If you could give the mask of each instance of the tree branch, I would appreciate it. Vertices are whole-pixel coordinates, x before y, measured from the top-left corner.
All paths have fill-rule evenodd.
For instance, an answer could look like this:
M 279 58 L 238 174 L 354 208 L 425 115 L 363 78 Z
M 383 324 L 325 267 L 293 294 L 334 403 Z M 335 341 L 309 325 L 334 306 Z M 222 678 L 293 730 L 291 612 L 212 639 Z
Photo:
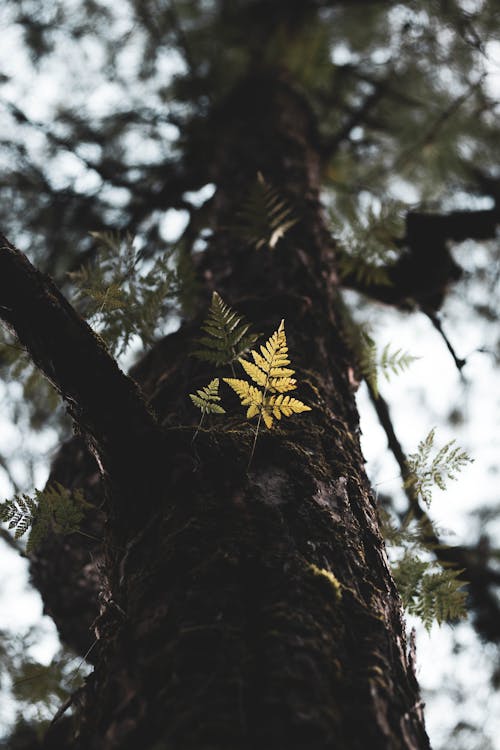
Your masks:
M 160 429 L 148 408 L 136 384 L 120 370 L 100 339 L 61 294 L 50 278 L 38 272 L 21 252 L 0 234 L 0 318 L 17 337 L 35 363 L 45 374 L 66 402 L 70 414 L 86 437 L 103 473 L 120 492 L 111 492 L 110 496 L 119 497 L 119 507 L 113 508 L 121 518 L 120 523 L 126 522 L 128 504 L 136 502 L 139 476 L 152 469 L 161 443 Z
M 416 305 L 426 312 L 438 310 L 442 303 L 448 286 L 461 277 L 461 269 L 453 259 L 447 246 L 447 240 L 458 242 L 468 239 L 486 240 L 494 238 L 500 219 L 500 211 L 495 209 L 476 211 L 457 211 L 446 214 L 428 214 L 409 212 L 406 218 L 406 236 L 400 243 L 405 248 L 401 256 L 394 265 L 386 268 L 390 284 L 368 284 L 358 279 L 355 274 L 346 275 L 342 281 L 345 286 L 353 288 L 373 298 L 385 303 L 405 308 Z
M 366 96 L 360 107 L 353 111 L 345 122 L 341 127 L 323 146 L 322 153 L 325 160 L 329 160 L 342 143 L 349 138 L 354 128 L 366 121 L 366 117 L 384 94 L 383 84 L 375 84 L 372 92 Z
M 451 355 L 457 369 L 462 375 L 462 370 L 466 363 L 466 359 L 457 357 L 455 350 L 443 329 L 441 321 L 437 314 L 430 311 L 424 311 L 427 316 L 444 341 L 448 350 Z

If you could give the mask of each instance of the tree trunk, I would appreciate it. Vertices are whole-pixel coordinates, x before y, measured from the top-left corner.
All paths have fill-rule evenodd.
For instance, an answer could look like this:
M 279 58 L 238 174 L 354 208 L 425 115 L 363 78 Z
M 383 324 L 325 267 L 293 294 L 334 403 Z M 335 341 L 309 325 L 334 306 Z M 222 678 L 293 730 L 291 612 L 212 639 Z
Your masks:
M 306 102 L 280 75 L 270 73 L 244 81 L 218 106 L 205 125 L 219 133 L 218 149 L 207 155 L 217 189 L 214 202 L 216 232 L 199 264 L 208 292 L 215 288 L 227 303 L 245 315 L 267 339 L 285 317 L 290 354 L 300 386 L 298 396 L 313 409 L 260 431 L 251 465 L 247 471 L 254 433 L 235 399 L 235 417 L 214 421 L 192 441 L 197 417 L 187 395 L 219 374 L 189 356 L 198 328 L 190 323 L 157 345 L 133 371 L 163 427 L 162 450 L 154 476 L 144 476 L 144 459 L 136 461 L 135 499 L 127 498 L 127 523 L 108 539 L 107 559 L 109 587 L 96 628 L 100 639 L 94 651 L 95 669 L 81 695 L 67 746 L 89 750 L 146 748 L 150 750 L 233 750 L 254 749 L 419 750 L 429 747 L 411 656 L 407 652 L 399 598 L 389 571 L 374 502 L 364 470 L 353 386 L 353 363 L 343 343 L 337 309 L 337 280 L 334 268 L 334 248 L 323 221 L 319 200 L 321 165 L 313 117 Z M 274 250 L 249 248 L 228 229 L 259 172 L 287 199 L 299 221 Z

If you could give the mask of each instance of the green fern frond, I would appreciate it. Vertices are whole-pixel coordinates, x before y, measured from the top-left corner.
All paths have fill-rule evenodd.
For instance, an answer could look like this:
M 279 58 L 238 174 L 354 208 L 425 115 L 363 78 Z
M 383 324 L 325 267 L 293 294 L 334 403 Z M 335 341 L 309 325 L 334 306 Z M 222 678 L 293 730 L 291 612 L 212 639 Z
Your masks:
M 207 319 L 201 328 L 207 335 L 198 339 L 197 343 L 200 348 L 194 351 L 193 355 L 202 360 L 210 362 L 218 366 L 231 364 L 244 354 L 255 343 L 257 336 L 250 331 L 250 325 L 244 321 L 243 317 L 239 315 L 224 302 L 218 293 L 214 291 Z
M 0 504 L 0 520 L 8 525 L 9 530 L 14 530 L 14 538 L 18 539 L 25 534 L 32 524 L 37 508 L 36 502 L 30 497 L 26 495 L 16 495 L 12 500 L 8 500 Z
M 35 489 L 35 497 L 24 494 L 16 495 L 13 499 L 0 503 L 0 521 L 8 523 L 8 528 L 14 531 L 14 536 L 17 540 L 30 530 L 27 545 L 27 552 L 33 551 L 51 532 L 64 535 L 78 531 L 87 505 L 82 492 L 78 490 L 72 492 L 56 482 L 43 490 Z
M 339 297 L 337 303 L 337 309 L 340 315 L 341 328 L 345 342 L 352 353 L 357 363 L 358 373 L 367 382 L 376 398 L 378 398 L 379 388 L 379 372 L 383 373 L 384 377 L 389 381 L 391 373 L 400 374 L 419 358 L 401 349 L 390 351 L 390 344 L 386 345 L 379 356 L 377 348 L 370 326 L 366 323 L 359 323 L 354 319 L 353 314 L 343 299 Z
M 442 490 L 446 489 L 447 480 L 455 480 L 459 472 L 463 469 L 465 465 L 473 461 L 466 452 L 457 445 L 455 440 L 450 441 L 437 451 L 436 455 L 431 460 L 431 454 L 434 447 L 435 429 L 433 428 L 424 439 L 419 443 L 417 451 L 408 457 L 408 468 L 410 476 L 406 483 L 406 487 L 412 487 L 417 496 L 429 507 L 432 499 L 432 489 L 435 485 Z
M 464 581 L 459 578 L 464 571 L 450 568 L 442 568 L 433 562 L 429 562 L 410 553 L 405 553 L 401 560 L 392 565 L 392 572 L 404 605 L 408 612 L 415 615 L 421 619 L 429 631 L 434 621 L 440 624 L 446 621 L 466 618 L 466 605 L 467 594 Z
M 342 248 L 338 249 L 337 254 L 337 266 L 340 278 L 344 280 L 352 278 L 362 287 L 379 286 L 390 286 L 391 283 L 388 270 L 388 266 L 395 262 L 386 254 L 381 252 L 373 253 L 369 253 L 367 248 L 358 248 L 354 246 L 348 251 Z
M 222 400 L 218 394 L 219 384 L 219 379 L 215 377 L 208 385 L 201 389 L 197 390 L 196 394 L 189 394 L 192 401 L 195 406 L 200 409 L 202 415 L 210 413 L 215 413 L 224 414 L 225 412 L 224 408 L 218 403 Z
M 389 381 L 391 373 L 397 375 L 409 368 L 411 364 L 419 358 L 402 349 L 398 349 L 392 352 L 390 350 L 390 344 L 387 344 L 384 348 L 377 364 L 379 369 L 384 375 L 387 381 L 388 379 Z
M 404 233 L 403 216 L 405 212 L 402 204 L 398 202 L 389 202 L 381 207 L 377 213 L 372 207 L 362 214 L 352 205 L 347 206 L 343 216 L 339 212 L 331 214 L 332 230 L 338 239 L 340 247 L 337 252 L 337 262 L 339 273 L 342 279 L 353 277 L 360 286 L 391 285 L 390 268 L 398 259 L 400 252 L 396 238 Z
M 249 245 L 258 250 L 267 247 L 272 250 L 286 234 L 298 221 L 286 200 L 264 178 L 259 171 L 256 181 L 249 194 L 244 204 L 238 213 L 236 225 L 233 229 L 234 233 Z
M 176 297 L 180 294 L 181 282 L 179 275 L 168 258 L 158 258 L 153 261 L 143 262 L 140 251 L 135 248 L 133 238 L 107 232 L 90 232 L 91 236 L 96 240 L 99 246 L 99 254 L 96 262 L 68 275 L 76 288 L 76 299 L 79 309 L 103 339 L 112 353 L 117 356 L 125 351 L 135 336 L 139 337 L 145 345 L 152 343 L 159 325 L 166 315 Z

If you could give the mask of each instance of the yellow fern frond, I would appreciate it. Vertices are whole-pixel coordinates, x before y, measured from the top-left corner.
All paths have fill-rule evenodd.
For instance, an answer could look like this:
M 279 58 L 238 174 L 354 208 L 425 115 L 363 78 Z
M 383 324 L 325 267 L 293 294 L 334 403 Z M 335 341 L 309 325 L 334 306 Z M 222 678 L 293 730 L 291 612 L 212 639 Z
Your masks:
M 265 370 L 261 369 L 257 365 L 243 359 L 239 359 L 240 363 L 247 374 L 254 382 L 263 387 L 265 387 L 267 383 L 268 377 Z
M 242 406 L 248 406 L 247 419 L 257 416 L 262 419 L 269 430 L 272 426 L 274 418 L 279 419 L 283 416 L 288 416 L 310 410 L 310 408 L 297 399 L 282 394 L 296 389 L 296 380 L 290 376 L 295 374 L 294 370 L 286 366 L 291 364 L 289 358 L 283 319 L 279 327 L 264 345 L 260 347 L 261 354 L 254 350 L 250 351 L 254 362 L 240 358 L 239 361 L 246 373 L 259 388 L 247 381 L 233 378 L 224 378 L 225 382 L 233 389 L 240 398 Z
M 201 410 L 203 416 L 208 413 L 215 413 L 224 414 L 225 410 L 216 402 L 220 402 L 221 398 L 218 394 L 219 379 L 215 378 L 206 386 L 202 389 L 198 389 L 196 394 L 189 394 L 194 405 Z
M 286 366 L 290 364 L 283 319 L 278 329 L 272 335 L 266 343 L 260 347 L 261 354 L 253 349 L 251 352 L 254 362 L 239 358 L 240 363 L 249 377 L 266 392 L 281 393 L 296 389 L 296 380 L 291 377 L 295 374 L 293 369 Z
M 224 382 L 225 382 L 235 391 L 238 396 L 242 399 L 247 397 L 250 386 L 248 382 L 240 379 L 230 378 L 223 378 Z
M 282 393 L 296 389 L 296 380 L 292 378 L 288 377 L 280 377 L 278 378 L 270 378 L 269 382 L 269 386 L 268 391 Z M 295 371 L 290 371 L 293 373 Z
M 271 430 L 275 417 L 278 421 L 284 416 L 310 411 L 310 408 L 299 400 L 283 394 L 296 388 L 296 380 L 291 377 L 295 374 L 294 370 L 287 366 L 291 364 L 288 355 L 288 350 L 283 319 L 278 328 L 260 349 L 260 353 L 254 350 L 250 352 L 254 362 L 239 357 L 239 361 L 248 376 L 256 385 L 244 380 L 233 378 L 224 378 L 224 380 L 235 392 L 239 396 L 242 406 L 247 406 L 247 420 L 257 416 L 258 420 L 248 466 L 249 467 L 253 456 L 261 422 L 263 420 L 267 428 Z
M 281 320 L 279 327 L 272 335 L 266 343 L 265 345 L 260 347 L 262 355 L 268 364 L 269 368 L 282 367 L 291 363 L 288 357 L 288 350 L 284 326 L 284 320 Z
M 224 380 L 236 393 L 240 398 L 242 406 L 248 406 L 247 417 L 249 419 L 259 414 L 262 408 L 263 397 L 263 393 L 246 381 L 232 378 L 224 378 Z
M 270 396 L 266 405 L 266 408 L 271 408 L 274 416 L 279 420 L 283 416 L 290 416 L 295 413 L 300 413 L 311 410 L 309 406 L 306 405 L 299 400 L 288 396 L 280 395 L 276 396 Z

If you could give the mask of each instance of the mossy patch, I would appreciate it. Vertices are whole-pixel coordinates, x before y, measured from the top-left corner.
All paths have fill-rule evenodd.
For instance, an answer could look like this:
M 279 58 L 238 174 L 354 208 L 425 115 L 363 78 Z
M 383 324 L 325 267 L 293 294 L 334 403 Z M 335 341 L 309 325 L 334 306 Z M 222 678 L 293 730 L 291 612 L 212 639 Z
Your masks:
M 342 585 L 332 572 L 324 568 L 321 568 L 312 563 L 308 565 L 309 570 L 316 576 L 320 576 L 324 578 L 332 587 L 334 592 L 334 596 L 337 601 L 340 601 L 342 597 Z

